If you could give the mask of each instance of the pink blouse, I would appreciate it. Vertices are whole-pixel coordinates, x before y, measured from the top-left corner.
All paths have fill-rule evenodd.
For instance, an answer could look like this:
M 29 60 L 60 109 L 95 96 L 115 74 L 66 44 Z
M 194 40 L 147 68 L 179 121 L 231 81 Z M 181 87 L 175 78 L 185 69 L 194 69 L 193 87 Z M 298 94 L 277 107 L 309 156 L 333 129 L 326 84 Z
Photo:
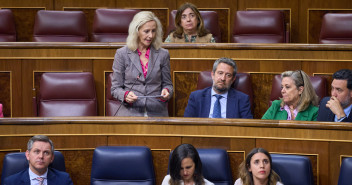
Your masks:
M 148 61 L 144 66 L 142 60 L 140 60 L 141 65 L 144 77 L 145 79 L 147 74 L 148 68 L 149 58 L 150 52 L 150 48 L 148 48 L 145 54 L 145 56 L 148 60 Z M 142 52 L 137 49 L 138 55 L 141 56 Z

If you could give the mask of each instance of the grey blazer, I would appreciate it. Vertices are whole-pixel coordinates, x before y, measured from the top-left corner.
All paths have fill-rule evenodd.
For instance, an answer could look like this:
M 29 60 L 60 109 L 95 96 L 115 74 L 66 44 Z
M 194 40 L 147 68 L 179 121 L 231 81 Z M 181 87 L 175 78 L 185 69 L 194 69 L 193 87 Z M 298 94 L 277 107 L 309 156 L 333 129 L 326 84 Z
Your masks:
M 150 56 L 148 64 L 148 71 L 146 77 L 144 77 L 139 57 L 137 51 L 132 51 L 125 46 L 116 51 L 116 52 L 112 68 L 113 70 L 113 77 L 111 89 L 111 95 L 123 103 L 116 116 L 144 116 L 144 112 L 146 111 L 149 117 L 168 116 L 167 103 L 155 98 L 139 98 L 132 104 L 124 103 L 124 96 L 126 91 L 130 90 L 131 86 L 135 83 L 131 91 L 135 93 L 138 96 L 160 95 L 163 88 L 168 88 L 171 97 L 173 93 L 173 87 L 170 72 L 170 59 L 169 52 L 165 49 L 161 48 L 157 50 L 151 46 L 150 51 Z M 139 74 L 141 74 L 140 78 L 136 80 Z

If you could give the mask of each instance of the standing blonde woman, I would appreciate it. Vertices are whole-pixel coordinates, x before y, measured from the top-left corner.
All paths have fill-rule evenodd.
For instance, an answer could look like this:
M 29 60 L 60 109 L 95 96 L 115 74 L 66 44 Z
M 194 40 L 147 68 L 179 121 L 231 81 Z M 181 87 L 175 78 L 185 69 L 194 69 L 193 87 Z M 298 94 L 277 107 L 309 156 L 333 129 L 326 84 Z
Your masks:
M 169 52 L 161 47 L 162 41 L 162 26 L 159 20 L 152 12 L 147 11 L 143 11 L 136 14 L 129 26 L 129 34 L 127 40 L 127 45 L 117 50 L 115 56 L 112 69 L 113 69 L 113 77 L 111 91 L 112 96 L 120 101 L 122 104 L 120 108 L 117 112 L 117 116 L 147 116 L 151 117 L 156 116 L 168 116 L 167 102 L 171 97 L 173 93 L 173 87 L 170 72 L 170 59 Z

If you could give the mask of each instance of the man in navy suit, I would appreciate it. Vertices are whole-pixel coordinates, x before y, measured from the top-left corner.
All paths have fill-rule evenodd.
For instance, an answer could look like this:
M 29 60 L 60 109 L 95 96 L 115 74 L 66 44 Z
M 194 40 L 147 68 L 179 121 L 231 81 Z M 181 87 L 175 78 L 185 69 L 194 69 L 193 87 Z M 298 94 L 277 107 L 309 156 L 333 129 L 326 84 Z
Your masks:
M 352 122 L 352 70 L 347 69 L 343 69 L 338 71 L 333 74 L 333 80 L 331 86 L 331 97 L 326 97 L 322 100 L 320 104 L 319 109 L 317 120 L 319 121 L 340 122 Z
M 235 61 L 229 58 L 220 58 L 214 62 L 213 69 L 211 75 L 213 82 L 212 88 L 210 87 L 192 92 L 189 98 L 187 106 L 184 113 L 184 117 L 193 117 L 216 118 L 253 118 L 251 111 L 250 105 L 249 96 L 230 87 L 236 78 L 237 68 Z
M 29 168 L 25 169 L 22 171 L 8 177 L 4 180 L 4 185 L 29 185 L 33 184 L 37 185 L 73 185 L 72 181 L 68 173 L 59 171 L 54 169 L 48 168 L 49 164 L 54 160 L 54 147 L 52 142 L 47 136 L 41 135 L 34 136 L 28 141 L 27 146 L 26 157 L 29 163 Z

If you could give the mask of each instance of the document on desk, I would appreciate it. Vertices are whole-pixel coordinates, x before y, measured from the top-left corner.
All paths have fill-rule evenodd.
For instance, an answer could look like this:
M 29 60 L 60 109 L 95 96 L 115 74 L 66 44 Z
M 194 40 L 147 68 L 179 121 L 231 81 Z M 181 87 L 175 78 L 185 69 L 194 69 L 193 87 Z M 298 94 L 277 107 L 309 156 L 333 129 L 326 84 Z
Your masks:
M 161 95 L 154 95 L 150 96 L 138 96 L 138 98 L 160 98 L 164 96 Z

